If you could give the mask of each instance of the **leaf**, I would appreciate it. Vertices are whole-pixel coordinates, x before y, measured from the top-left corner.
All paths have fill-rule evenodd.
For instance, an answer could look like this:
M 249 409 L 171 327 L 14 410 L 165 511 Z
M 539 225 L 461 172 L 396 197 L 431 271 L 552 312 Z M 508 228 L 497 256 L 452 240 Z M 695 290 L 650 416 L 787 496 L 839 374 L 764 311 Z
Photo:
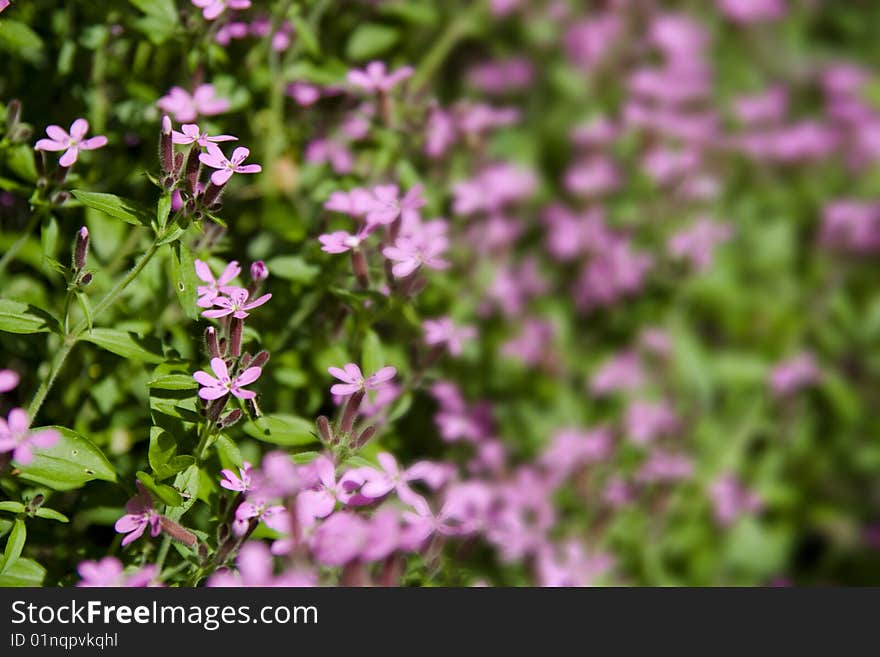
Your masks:
M 83 312 L 89 331 L 93 330 L 93 320 L 90 301 L 88 297 L 83 291 L 78 289 L 75 292 L 77 300 Z
M 157 483 L 151 475 L 139 470 L 136 474 L 138 480 L 161 501 L 168 506 L 175 507 L 182 505 L 183 499 L 179 492 L 171 486 Z
M 164 356 L 144 340 L 134 333 L 110 328 L 94 328 L 93 330 L 82 335 L 81 339 L 91 342 L 117 355 L 130 359 L 151 363 L 158 363 L 164 361 Z
M 12 501 L 2 501 L 0 504 L 0 511 L 12 513 L 22 513 L 25 509 L 24 505 L 18 502 Z
M 36 587 L 41 585 L 47 571 L 38 562 L 25 558 L 19 558 L 15 563 L 7 569 L 0 566 L 3 573 L 0 577 L 0 588 L 7 587 Z
M 150 444 L 148 452 L 148 461 L 157 479 L 162 480 L 170 477 L 184 470 L 195 462 L 194 456 L 177 456 L 178 444 L 176 436 L 165 428 L 158 426 L 152 426 L 150 433 Z
M 312 422 L 297 416 L 281 414 L 263 416 L 252 421 L 245 423 L 244 430 L 248 435 L 259 440 L 282 446 L 304 445 L 316 441 L 316 437 L 313 433 L 314 427 Z
M 194 258 L 191 251 L 179 241 L 175 241 L 170 246 L 172 253 L 171 263 L 173 284 L 183 311 L 187 317 L 193 320 L 198 320 L 200 310 L 197 304 L 197 289 L 200 284 L 195 272 Z
M 41 60 L 43 53 L 43 42 L 38 34 L 25 24 L 15 20 L 3 19 L 0 23 L 0 49 L 20 58 L 33 63 L 37 63 Z
M 54 258 L 57 248 L 59 229 L 57 220 L 52 214 L 43 219 L 41 230 L 41 243 L 44 257 Z
M 234 441 L 225 434 L 220 434 L 217 439 L 214 445 L 221 463 L 223 467 L 232 468 L 240 468 L 243 464 L 244 460 L 240 450 Z
M 69 518 L 63 514 L 51 508 L 40 507 L 35 511 L 35 516 L 41 518 L 55 520 L 64 523 L 69 523 Z
M 374 330 L 368 330 L 363 345 L 361 362 L 365 376 L 368 376 L 385 366 L 382 344 Z
M 368 59 L 386 51 L 399 40 L 399 32 L 394 28 L 384 25 L 372 23 L 367 23 L 357 27 L 351 35 L 347 43 L 346 52 L 348 58 L 359 61 Z
M 152 388 L 167 390 L 190 390 L 198 388 L 198 383 L 193 379 L 192 375 L 184 374 L 168 374 L 157 378 L 149 382 L 149 387 Z
M 0 576 L 14 565 L 20 556 L 26 540 L 26 526 L 23 519 L 17 518 L 10 534 L 8 537 L 4 553 L 4 562 L 2 567 L 0 567 Z
M 164 193 L 160 198 L 157 205 L 157 224 L 160 230 L 164 229 L 171 210 L 172 198 L 170 193 Z
M 200 483 L 200 470 L 198 466 L 194 464 L 176 476 L 174 483 L 175 489 L 181 492 L 183 500 L 182 504 L 169 510 L 166 514 L 170 519 L 177 521 L 192 507 L 199 495 Z
M 82 204 L 133 225 L 151 226 L 153 216 L 151 212 L 143 206 L 135 201 L 123 198 L 112 194 L 91 192 L 80 190 L 71 190 L 74 197 Z
M 34 449 L 34 459 L 27 465 L 15 463 L 20 470 L 20 478 L 36 483 L 44 485 L 56 490 L 70 490 L 78 488 L 90 481 L 98 479 L 115 483 L 117 477 L 113 467 L 100 449 L 87 438 L 72 430 L 64 427 L 50 426 L 33 429 L 34 431 L 52 429 L 61 433 L 61 439 L 53 447 L 46 449 Z
M 134 22 L 137 28 L 143 32 L 154 45 L 161 45 L 175 33 L 179 22 L 178 12 L 174 0 L 129 0 L 133 5 L 142 11 L 145 15 Z
M 293 25 L 297 36 L 309 54 L 316 56 L 320 56 L 320 46 L 318 38 L 315 32 L 302 16 L 296 15 L 290 19 Z
M 0 299 L 0 331 L 22 334 L 27 334 L 49 332 L 61 333 L 60 324 L 56 319 L 46 311 L 32 305 L 7 299 Z
M 320 271 L 319 267 L 309 264 L 302 258 L 298 256 L 281 256 L 270 259 L 267 263 L 267 266 L 272 276 L 292 281 L 303 284 L 308 284 L 314 281 L 317 277 Z

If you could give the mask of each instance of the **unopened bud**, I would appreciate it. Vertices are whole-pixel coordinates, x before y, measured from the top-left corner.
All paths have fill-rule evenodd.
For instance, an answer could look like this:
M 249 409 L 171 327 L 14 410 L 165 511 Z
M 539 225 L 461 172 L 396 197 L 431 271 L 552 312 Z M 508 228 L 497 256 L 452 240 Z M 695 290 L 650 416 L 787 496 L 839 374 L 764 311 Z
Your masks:
M 343 434 L 347 434 L 351 432 L 352 428 L 360 406 L 365 394 L 365 390 L 359 390 L 351 395 L 348 399 L 344 409 L 340 428 Z
M 203 205 L 209 208 L 215 204 L 223 190 L 225 185 L 217 185 L 212 182 L 210 182 L 201 199 Z
M 262 368 L 268 362 L 270 355 L 268 351 L 263 350 L 258 353 L 253 359 L 251 366 L 258 367 Z
M 237 423 L 242 417 L 243 413 L 241 409 L 233 409 L 232 411 L 222 418 L 219 423 L 222 428 L 230 427 Z
M 173 539 L 190 547 L 194 547 L 197 542 L 197 538 L 194 534 L 177 523 L 161 515 L 160 520 L 161 530 Z
M 6 122 L 8 131 L 11 132 L 14 130 L 20 119 L 21 109 L 21 102 L 17 99 L 13 99 L 8 103 L 6 110 Z
M 80 270 L 84 268 L 87 261 L 89 245 L 89 233 L 87 227 L 83 226 L 76 234 L 73 263 L 75 270 Z
M 171 174 L 174 168 L 174 155 L 171 131 L 170 119 L 166 116 L 162 119 L 162 128 L 159 139 L 159 155 L 160 165 L 164 173 Z
M 316 421 L 318 432 L 323 442 L 327 444 L 334 444 L 335 442 L 333 433 L 328 418 L 324 416 L 319 416 Z
M 229 331 L 230 353 L 232 357 L 237 358 L 241 355 L 243 324 L 243 320 L 236 318 L 232 318 Z
M 90 272 L 86 272 L 79 278 L 79 284 L 82 288 L 86 286 L 93 280 L 93 274 Z
M 364 447 L 373 437 L 376 433 L 377 429 L 374 425 L 370 425 L 363 430 L 360 434 L 355 442 L 354 447 L 357 449 Z
M 354 249 L 351 254 L 352 269 L 358 283 L 363 289 L 369 288 L 369 279 L 368 268 L 365 254 L 359 249 Z
M 266 280 L 270 274 L 267 266 L 261 259 L 252 263 L 250 269 L 250 274 L 253 281 L 258 282 Z
M 70 193 L 64 190 L 60 190 L 52 196 L 51 201 L 54 205 L 63 205 L 70 197 Z M 58 169 L 66 171 L 68 170 L 64 168 Z
M 168 115 L 163 115 L 161 124 L 162 128 L 162 134 L 164 135 L 171 136 L 172 132 L 172 121 Z
M 220 347 L 218 342 L 216 330 L 213 326 L 209 326 L 205 331 L 204 337 L 205 339 L 206 350 L 210 358 L 217 358 L 221 357 Z
M 206 417 L 210 423 L 216 423 L 225 407 L 229 397 L 228 393 L 221 397 L 208 403 L 206 410 Z
M 183 153 L 177 153 L 175 156 L 174 162 L 173 177 L 176 179 L 179 175 L 182 169 L 184 158 Z
M 194 145 L 190 150 L 187 156 L 185 171 L 185 179 L 188 191 L 195 196 L 198 192 L 198 181 L 201 168 L 201 163 L 199 157 L 201 149 Z

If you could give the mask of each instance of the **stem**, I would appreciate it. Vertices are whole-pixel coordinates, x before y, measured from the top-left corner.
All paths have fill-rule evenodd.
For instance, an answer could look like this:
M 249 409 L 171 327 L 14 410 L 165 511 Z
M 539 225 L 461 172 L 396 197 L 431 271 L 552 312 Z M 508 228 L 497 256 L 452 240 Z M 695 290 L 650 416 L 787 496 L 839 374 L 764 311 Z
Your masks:
M 156 562 L 157 572 L 161 575 L 171 542 L 171 537 L 166 534 L 162 537 L 162 542 L 160 546 Z
M 454 47 L 465 37 L 469 34 L 474 26 L 474 21 L 482 10 L 481 3 L 473 3 L 470 9 L 459 15 L 458 18 L 449 23 L 446 29 L 434 43 L 433 47 L 427 53 L 418 67 L 410 82 L 410 88 L 417 93 L 423 89 Z
M 65 340 L 61 350 L 55 355 L 49 375 L 40 385 L 33 398 L 28 408 L 28 418 L 33 422 L 43 403 L 45 398 L 55 381 L 63 365 L 77 341 L 69 336 Z

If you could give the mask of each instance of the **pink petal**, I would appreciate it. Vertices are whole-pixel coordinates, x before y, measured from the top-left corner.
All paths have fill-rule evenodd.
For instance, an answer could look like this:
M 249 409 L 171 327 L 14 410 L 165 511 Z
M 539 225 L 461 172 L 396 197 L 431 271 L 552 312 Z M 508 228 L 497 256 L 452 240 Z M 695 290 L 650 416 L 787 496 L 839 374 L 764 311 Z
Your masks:
M 89 139 L 81 141 L 78 147 L 83 150 L 92 150 L 96 149 L 101 148 L 107 145 L 108 141 L 107 136 L 100 135 Z
M 397 372 L 396 368 L 389 366 L 382 368 L 369 377 L 369 383 L 375 385 L 389 380 L 395 376 Z
M 78 149 L 75 147 L 71 147 L 63 154 L 59 160 L 59 164 L 63 167 L 69 167 L 73 165 L 76 161 L 78 156 Z
M 126 533 L 131 532 L 143 527 L 145 523 L 143 517 L 140 515 L 126 514 L 118 519 L 115 524 L 115 530 L 119 533 Z
M 260 367 L 250 367 L 242 372 L 236 379 L 236 384 L 239 386 L 247 385 L 257 380 L 261 375 L 262 371 Z
M 346 373 L 349 378 L 348 381 L 351 382 L 359 382 L 363 380 L 363 375 L 358 365 L 353 363 L 349 363 L 343 366 Z
M 213 387 L 220 385 L 220 381 L 215 378 L 206 372 L 201 370 L 193 373 L 193 378 L 200 384 L 204 386 Z
M 207 400 L 212 400 L 217 399 L 226 395 L 228 391 L 223 387 L 205 387 L 200 389 L 198 395 L 201 398 Z
M 231 386 L 231 393 L 238 398 L 243 400 L 252 399 L 256 397 L 256 393 L 252 391 L 243 390 L 236 385 Z
M 329 373 L 336 378 L 348 383 L 351 383 L 352 381 L 347 372 L 337 367 L 328 367 L 328 373 Z
M 30 422 L 28 416 L 25 410 L 20 408 L 13 408 L 8 414 L 7 418 L 8 428 L 12 434 L 22 434 L 28 430 Z
M 335 465 L 328 457 L 321 455 L 313 462 L 313 466 L 322 484 L 331 489 L 336 483 L 335 474 Z
M 233 174 L 231 170 L 227 169 L 223 169 L 217 171 L 212 174 L 211 179 L 212 182 L 219 187 L 224 185 L 230 179 Z
M 39 448 L 46 449 L 53 447 L 60 440 L 61 436 L 57 431 L 51 430 L 43 430 L 31 434 L 29 438 L 29 442 Z
M 393 477 L 399 473 L 399 468 L 396 459 L 390 453 L 382 452 L 377 455 L 377 459 L 381 466 L 389 476 Z
M 226 267 L 217 282 L 220 285 L 226 285 L 240 274 L 241 268 L 237 261 L 231 261 Z
M 218 318 L 226 316 L 232 313 L 232 310 L 228 308 L 221 308 L 219 309 L 209 310 L 202 313 L 203 316 L 207 318 Z
M 238 173 L 248 174 L 259 173 L 263 170 L 260 164 L 250 164 L 249 165 L 239 166 L 237 170 Z
M 66 144 L 70 138 L 70 136 L 64 129 L 57 125 L 50 125 L 46 127 L 46 132 L 52 140 Z
M 204 262 L 197 259 L 195 262 L 195 271 L 199 279 L 207 283 L 213 284 L 216 282 L 209 266 Z
M 39 139 L 35 146 L 35 150 L 46 151 L 59 151 L 67 149 L 67 141 L 56 141 L 49 139 Z
M 240 163 L 248 157 L 250 152 L 248 148 L 240 146 L 240 147 L 235 148 L 232 154 L 231 161 Z
M 74 121 L 70 129 L 70 136 L 74 139 L 78 141 L 82 139 L 88 131 L 89 125 L 87 119 L 79 118 Z
M 352 394 L 360 390 L 361 386 L 357 384 L 335 384 L 330 388 L 330 392 L 335 395 L 344 396 Z
M 250 310 L 260 306 L 264 304 L 271 299 L 272 295 L 271 293 L 262 296 L 248 303 L 243 307 L 248 310 Z
M 13 453 L 13 459 L 23 465 L 29 464 L 33 459 L 33 452 L 31 446 L 27 443 L 20 443 L 15 449 Z
M 228 369 L 226 364 L 224 360 L 216 357 L 211 359 L 210 364 L 212 369 L 217 376 L 221 381 L 229 378 Z

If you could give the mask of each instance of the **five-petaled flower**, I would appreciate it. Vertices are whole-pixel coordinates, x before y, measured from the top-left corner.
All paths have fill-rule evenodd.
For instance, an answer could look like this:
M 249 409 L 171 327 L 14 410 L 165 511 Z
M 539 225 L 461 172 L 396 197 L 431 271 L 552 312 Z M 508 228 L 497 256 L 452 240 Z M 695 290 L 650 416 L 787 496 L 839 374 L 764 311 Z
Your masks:
M 262 371 L 260 367 L 249 367 L 235 377 L 231 378 L 226 364 L 221 358 L 213 358 L 210 362 L 213 371 L 217 378 L 202 370 L 195 372 L 193 377 L 202 387 L 198 394 L 202 399 L 209 400 L 217 399 L 230 393 L 240 399 L 251 399 L 257 396 L 255 392 L 244 390 L 243 387 L 256 381 L 260 376 Z
M 318 238 L 322 245 L 321 250 L 327 253 L 333 254 L 337 254 L 352 250 L 357 250 L 373 229 L 369 226 L 364 226 L 354 235 L 344 231 L 336 231 L 326 234 L 320 235 Z
M 420 208 L 424 206 L 426 202 L 422 195 L 423 185 L 417 185 L 410 189 L 403 198 L 399 198 L 399 190 L 397 185 L 377 185 L 372 190 L 372 197 L 367 210 L 366 219 L 369 224 L 389 224 L 399 217 L 403 215 L 404 221 L 412 221 L 412 216 Z
M 202 132 L 200 128 L 197 124 L 183 124 L 180 131 L 172 130 L 172 139 L 173 143 L 183 145 L 196 143 L 203 148 L 207 147 L 209 143 L 231 141 L 237 141 L 239 138 L 229 135 L 217 135 L 211 136 L 206 132 Z
M 57 125 L 49 125 L 46 129 L 49 139 L 40 139 L 35 146 L 35 150 L 44 151 L 66 151 L 59 160 L 59 164 L 63 167 L 70 167 L 75 163 L 81 150 L 92 150 L 100 148 L 106 145 L 108 140 L 106 136 L 97 136 L 87 139 L 83 138 L 88 131 L 89 125 L 87 119 L 77 118 L 71 126 L 69 135 L 64 129 Z
M 403 278 L 411 274 L 422 265 L 434 269 L 440 270 L 448 268 L 450 263 L 439 257 L 448 248 L 448 238 L 441 235 L 427 237 L 412 235 L 405 235 L 398 238 L 394 245 L 383 248 L 383 253 L 387 258 L 396 262 L 392 268 L 393 275 L 398 278 Z
M 386 93 L 400 82 L 410 77 L 414 71 L 413 67 L 405 66 L 400 68 L 393 72 L 389 73 L 385 63 L 381 61 L 373 61 L 368 64 L 364 70 L 354 69 L 348 72 L 347 79 L 350 84 L 372 93 Z
M 212 168 L 219 169 L 210 176 L 213 184 L 219 186 L 225 185 L 234 173 L 241 173 L 245 174 L 258 173 L 262 171 L 261 165 L 255 164 L 242 165 L 243 161 L 249 156 L 250 152 L 247 147 L 237 147 L 233 152 L 231 159 L 227 159 L 219 147 L 209 142 L 207 146 L 207 153 L 201 153 L 199 158 L 202 163 Z
M 214 305 L 214 301 L 222 294 L 228 294 L 240 288 L 228 284 L 241 273 L 241 269 L 237 261 L 231 261 L 225 268 L 219 278 L 215 279 L 208 264 L 200 260 L 195 260 L 195 270 L 198 278 L 208 284 L 197 288 L 198 297 L 197 306 L 204 308 L 210 308 Z
M 215 87 L 210 84 L 202 84 L 197 87 L 192 95 L 180 86 L 173 86 L 166 95 L 159 99 L 157 106 L 163 111 L 173 115 L 178 122 L 189 123 L 195 120 L 199 115 L 206 116 L 221 114 L 229 109 L 229 103 L 227 99 L 217 97 Z
M 464 342 L 475 337 L 477 333 L 475 328 L 471 326 L 456 326 L 451 318 L 444 317 L 432 320 L 425 320 L 422 325 L 424 332 L 425 343 L 431 346 L 446 345 L 451 355 L 456 356 L 462 353 Z
M 366 391 L 379 389 L 385 383 L 393 378 L 396 374 L 396 368 L 389 366 L 383 367 L 368 377 L 364 377 L 358 365 L 349 362 L 343 368 L 329 367 L 328 371 L 332 376 L 344 382 L 335 384 L 331 388 L 331 393 L 335 395 L 346 396 L 359 391 Z
M 221 470 L 222 478 L 220 482 L 221 486 L 229 490 L 241 492 L 246 492 L 251 489 L 253 484 L 252 477 L 252 466 L 249 462 L 245 461 L 239 471 L 238 477 L 231 469 L 225 469 Z
M 57 431 L 50 429 L 37 430 L 32 433 L 29 429 L 29 421 L 26 411 L 20 408 L 15 408 L 10 411 L 6 420 L 0 419 L 0 453 L 11 452 L 13 459 L 23 465 L 29 464 L 33 459 L 33 447 L 46 449 L 55 445 L 60 439 L 60 435 Z
M 125 508 L 126 514 L 116 521 L 115 528 L 116 532 L 126 534 L 121 543 L 123 547 L 129 544 L 143 535 L 148 526 L 152 537 L 158 536 L 161 531 L 160 516 L 153 506 L 152 498 L 140 482 L 137 482 L 138 492 L 127 503 Z
M 202 9 L 202 14 L 205 19 L 210 21 L 215 19 L 221 15 L 227 8 L 234 10 L 242 10 L 251 7 L 251 0 L 192 0 L 192 4 Z
M 234 287 L 227 292 L 228 297 L 220 296 L 215 297 L 213 301 L 215 308 L 202 312 L 203 316 L 210 318 L 217 318 L 226 316 L 231 314 L 238 319 L 244 319 L 249 316 L 249 311 L 266 303 L 272 297 L 271 293 L 263 295 L 249 302 L 248 301 L 249 293 L 247 289 Z

